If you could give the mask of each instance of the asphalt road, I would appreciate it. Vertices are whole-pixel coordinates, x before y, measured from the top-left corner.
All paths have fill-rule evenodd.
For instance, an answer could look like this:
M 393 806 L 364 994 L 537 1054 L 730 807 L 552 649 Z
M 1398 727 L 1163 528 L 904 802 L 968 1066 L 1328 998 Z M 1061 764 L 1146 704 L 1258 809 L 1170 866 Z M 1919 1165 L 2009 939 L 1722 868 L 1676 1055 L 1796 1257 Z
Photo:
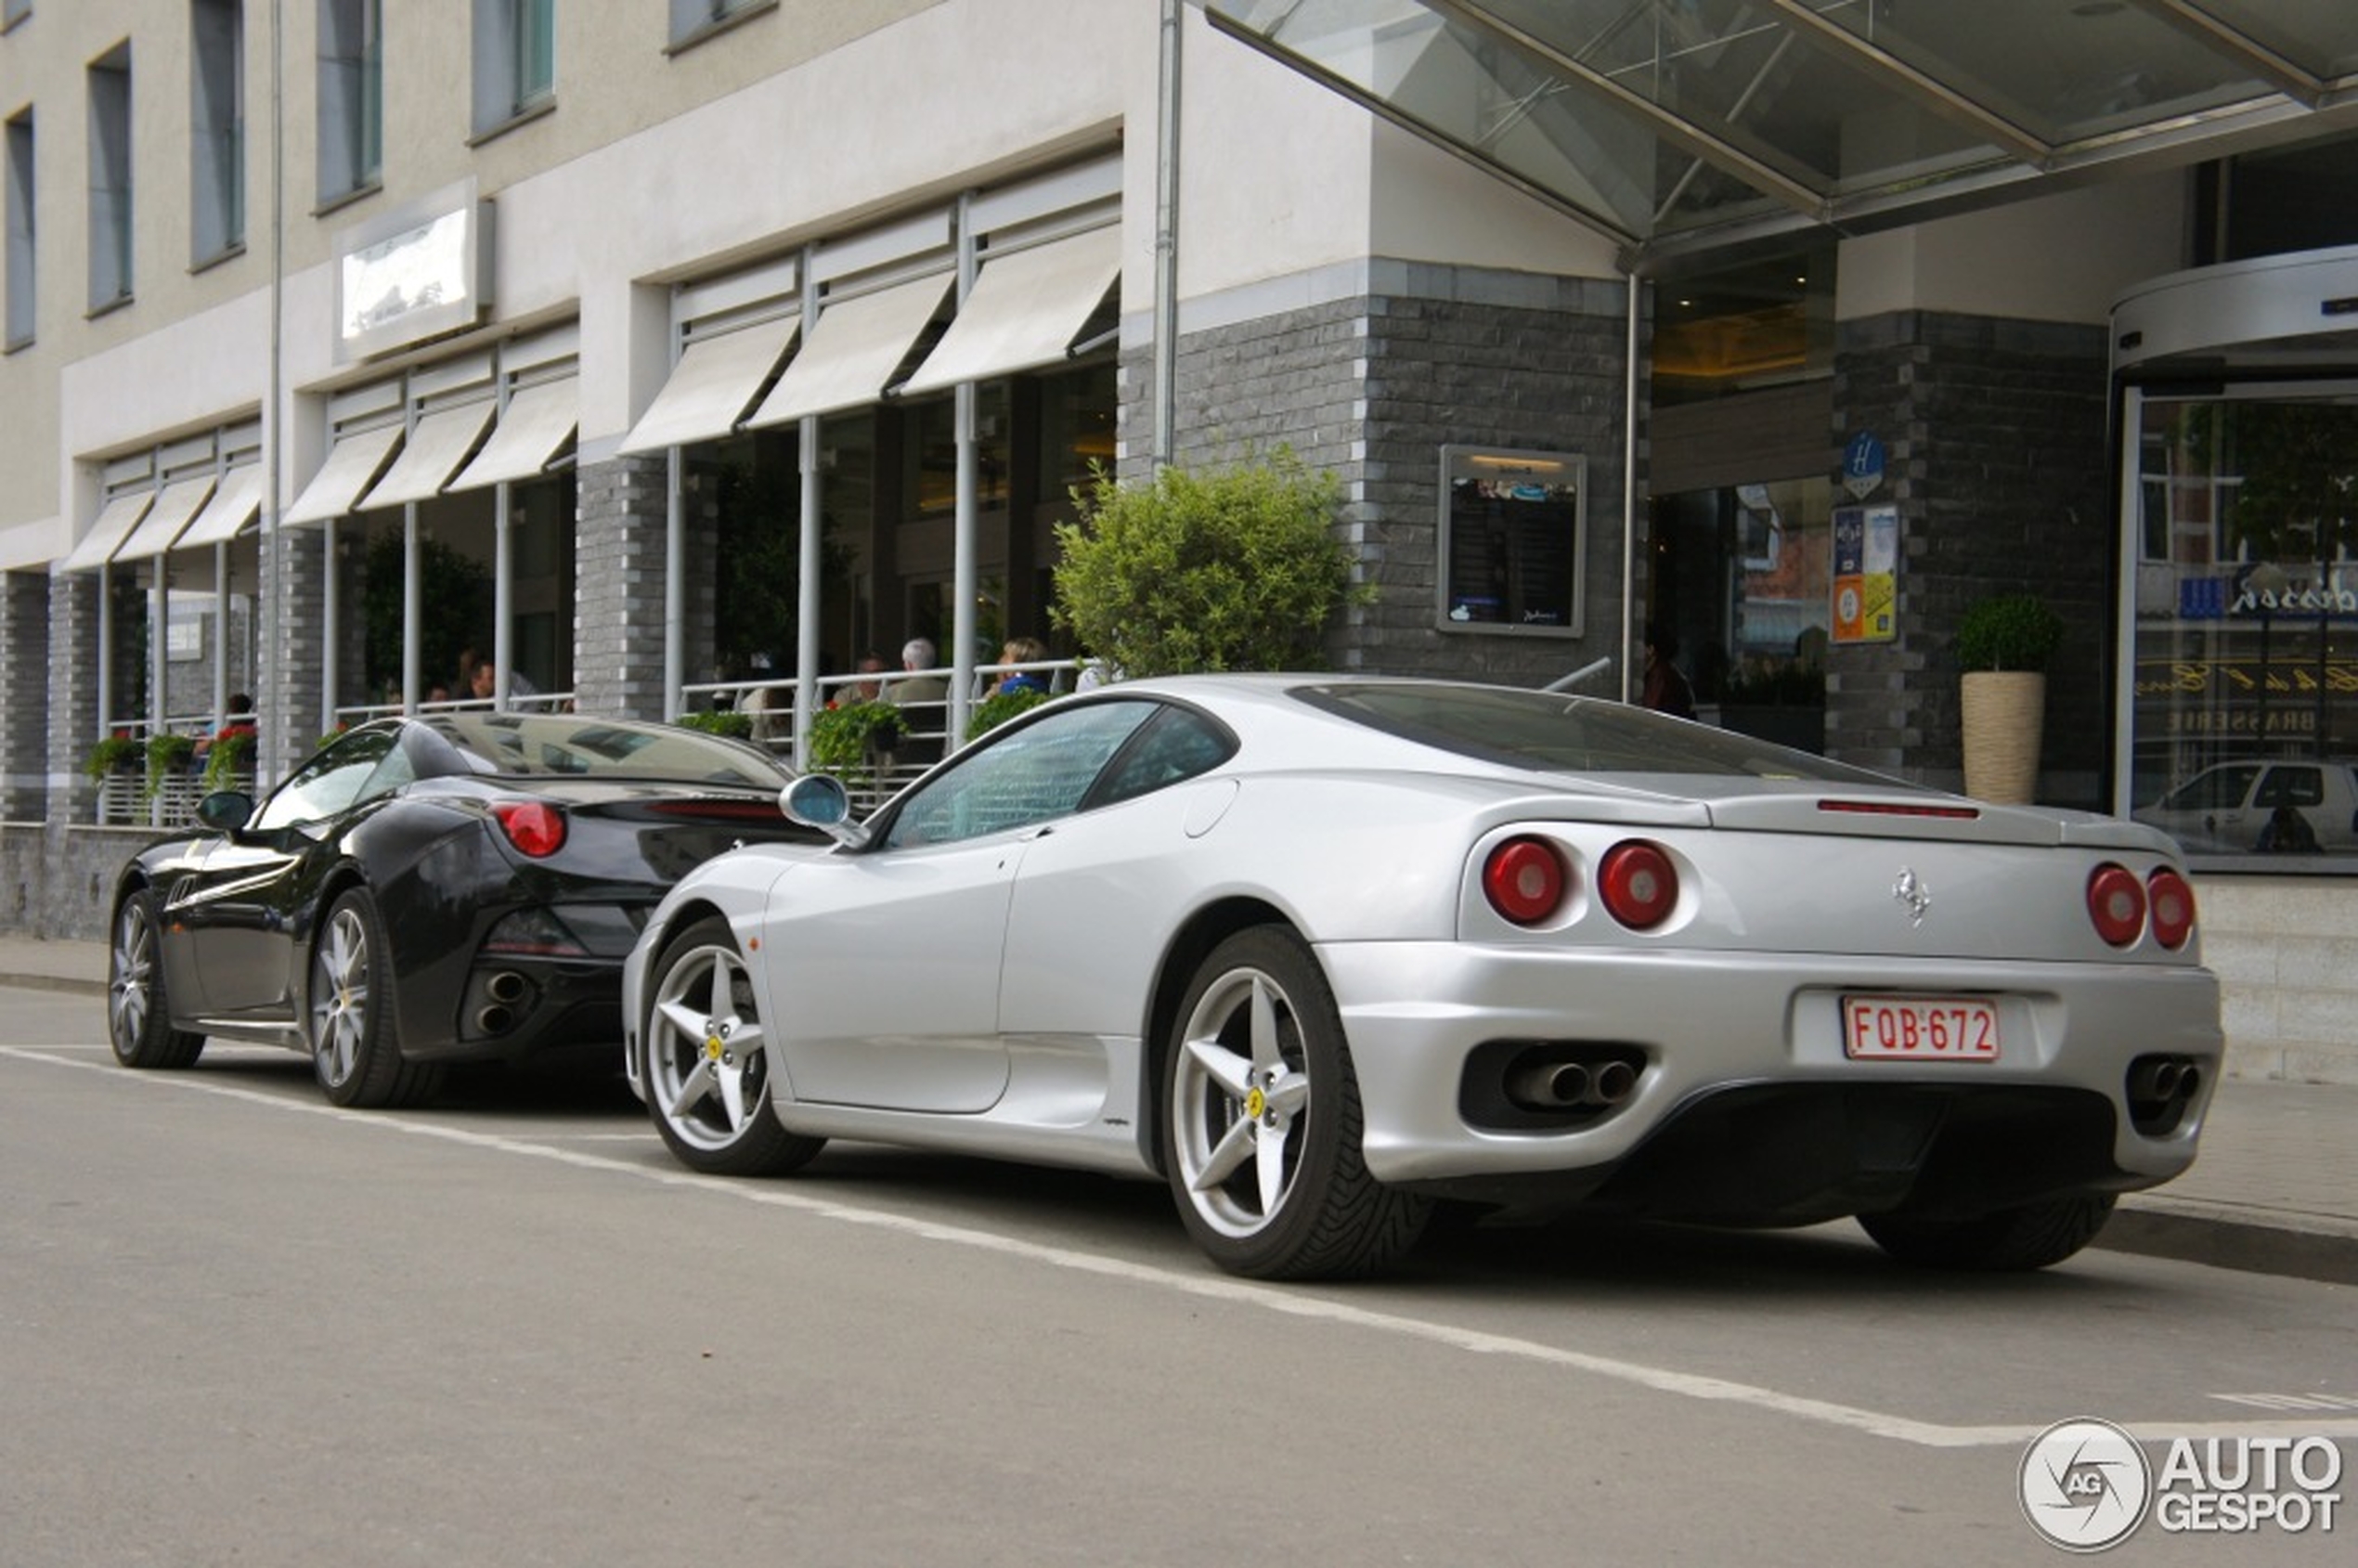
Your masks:
M 289 1565 L 1180 1564 L 2015 1564 L 2068 1561 L 2025 1521 L 2018 1472 L 2034 1434 L 2070 1417 L 2124 1423 L 2162 1464 L 2166 1438 L 2323 1438 L 2358 1495 L 2358 1300 L 2351 1289 L 2093 1251 L 2035 1277 L 1955 1278 L 1893 1267 L 1846 1225 L 1775 1236 L 1590 1226 L 1451 1232 L 1381 1285 L 1275 1289 L 1224 1277 L 1198 1261 L 1158 1187 L 841 1145 L 780 1182 L 712 1182 L 674 1166 L 620 1084 L 473 1079 L 427 1111 L 355 1114 L 326 1106 L 295 1056 L 216 1046 L 192 1072 L 137 1075 L 112 1063 L 89 998 L 0 991 L 0 1566 Z M 2146 1523 L 2116 1562 L 2348 1562 L 2356 1516 L 2332 1529 L 2187 1534 Z

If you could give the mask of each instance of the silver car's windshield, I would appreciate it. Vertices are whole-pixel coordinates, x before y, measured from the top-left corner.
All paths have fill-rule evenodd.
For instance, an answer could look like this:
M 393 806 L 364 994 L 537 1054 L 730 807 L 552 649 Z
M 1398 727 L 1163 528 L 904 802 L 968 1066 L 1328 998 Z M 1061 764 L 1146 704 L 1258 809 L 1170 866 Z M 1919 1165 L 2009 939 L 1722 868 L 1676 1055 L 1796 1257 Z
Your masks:
M 1551 771 L 1661 773 L 1889 784 L 1891 779 L 1731 732 L 1668 718 L 1612 701 L 1503 687 L 1484 688 L 1402 681 L 1314 684 L 1295 689 L 1294 696 L 1319 710 L 1443 751 L 1507 766 Z

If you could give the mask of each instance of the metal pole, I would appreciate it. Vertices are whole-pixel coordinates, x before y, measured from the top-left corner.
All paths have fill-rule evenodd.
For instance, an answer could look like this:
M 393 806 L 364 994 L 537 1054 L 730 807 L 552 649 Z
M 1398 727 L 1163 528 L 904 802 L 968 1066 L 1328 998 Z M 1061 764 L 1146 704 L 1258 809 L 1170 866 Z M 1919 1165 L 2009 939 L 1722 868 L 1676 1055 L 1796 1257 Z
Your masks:
M 1157 471 L 1173 463 L 1175 454 L 1177 263 L 1181 119 L 1180 115 L 1182 0 L 1161 0 L 1157 155 L 1158 160 L 1153 344 L 1154 409 L 1152 464 Z

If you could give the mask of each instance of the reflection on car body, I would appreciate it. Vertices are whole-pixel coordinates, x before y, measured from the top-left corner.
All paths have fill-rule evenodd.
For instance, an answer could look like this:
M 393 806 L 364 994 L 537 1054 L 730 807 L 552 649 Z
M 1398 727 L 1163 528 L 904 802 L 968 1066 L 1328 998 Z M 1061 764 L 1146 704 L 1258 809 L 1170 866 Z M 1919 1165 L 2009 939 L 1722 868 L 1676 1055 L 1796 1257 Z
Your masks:
M 1913 1260 L 1988 1267 L 2043 1266 L 2092 1238 L 2118 1192 L 2165 1181 L 2189 1163 L 2221 1056 L 2217 982 L 2200 964 L 2192 892 L 2164 836 L 2110 817 L 1975 803 L 1613 702 L 1467 684 L 1366 678 L 1228 676 L 1133 682 L 1049 703 L 941 765 L 862 824 L 833 780 L 798 780 L 789 809 L 836 836 L 835 846 L 753 845 L 701 865 L 663 901 L 626 966 L 627 1067 L 678 1159 L 721 1173 L 791 1170 L 837 1135 L 1164 1177 L 1190 1235 L 1223 1267 L 1266 1277 L 1367 1272 L 1398 1259 L 1438 1199 L 1779 1225 L 1856 1214 L 1886 1250 Z

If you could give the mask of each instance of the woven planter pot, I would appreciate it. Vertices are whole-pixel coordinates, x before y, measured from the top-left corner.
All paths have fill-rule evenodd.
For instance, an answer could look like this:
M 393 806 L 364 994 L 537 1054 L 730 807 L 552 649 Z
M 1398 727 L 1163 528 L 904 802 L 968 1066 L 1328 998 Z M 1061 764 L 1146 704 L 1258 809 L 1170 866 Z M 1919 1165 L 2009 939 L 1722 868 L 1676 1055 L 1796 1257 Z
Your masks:
M 2001 804 L 2026 804 L 2035 799 L 2043 721 L 2045 678 L 2041 673 L 2015 671 L 1974 671 L 1962 677 L 1962 722 L 1965 792 L 1975 797 Z

